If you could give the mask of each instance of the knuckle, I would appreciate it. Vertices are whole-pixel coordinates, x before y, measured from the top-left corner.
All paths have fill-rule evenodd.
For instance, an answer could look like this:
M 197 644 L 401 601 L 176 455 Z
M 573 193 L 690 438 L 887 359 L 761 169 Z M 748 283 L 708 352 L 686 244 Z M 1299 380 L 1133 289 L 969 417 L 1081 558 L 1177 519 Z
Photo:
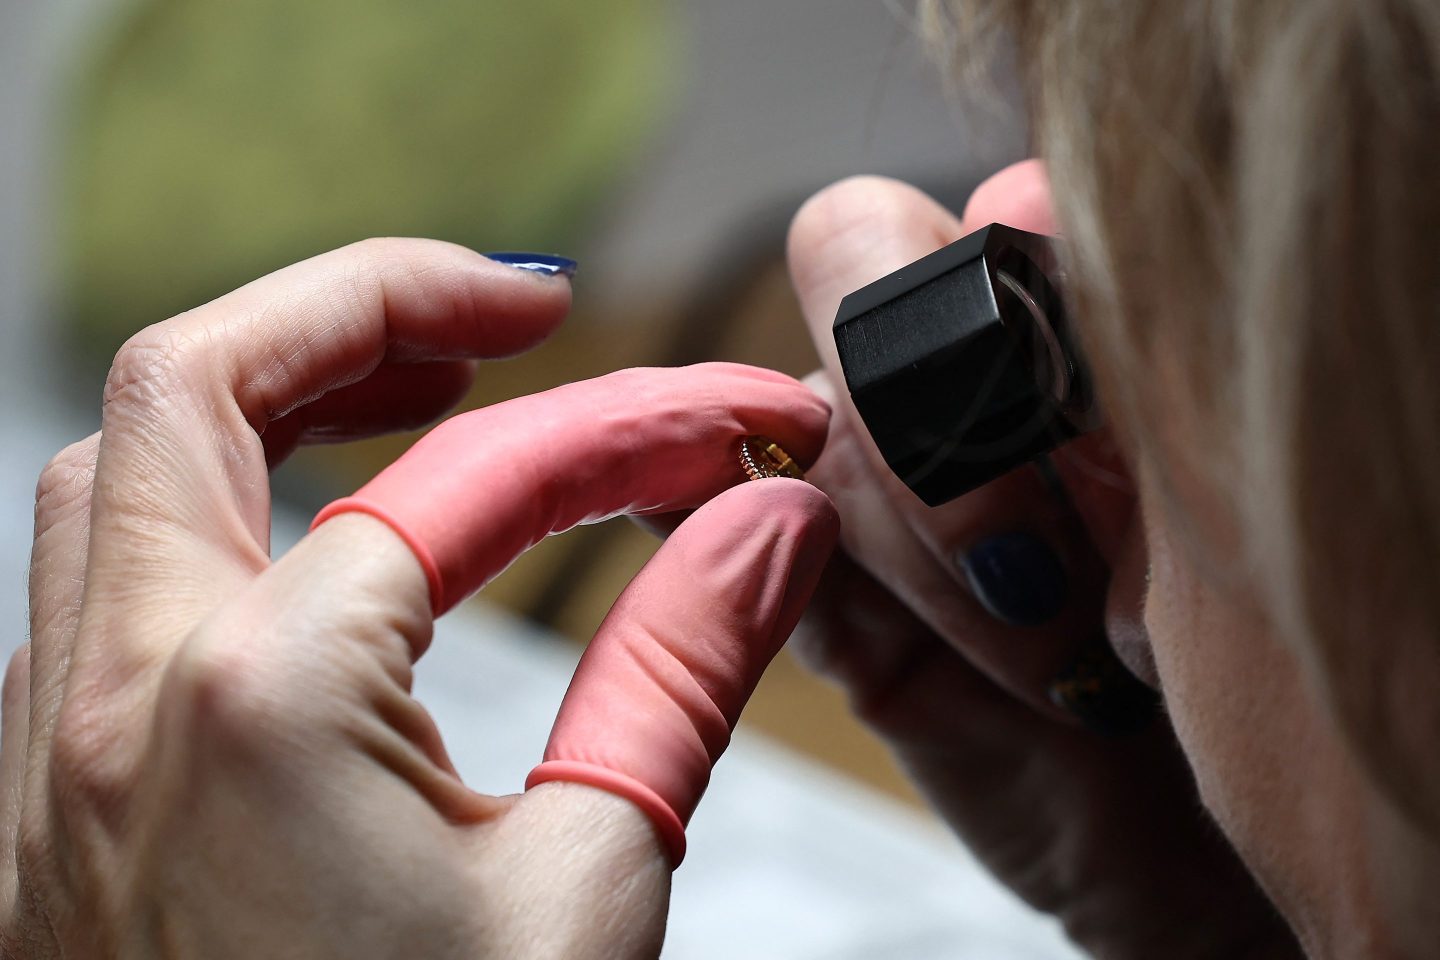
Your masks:
M 49 528 L 76 503 L 88 497 L 93 481 L 98 443 L 98 434 L 65 447 L 44 466 L 37 481 L 35 495 L 36 530 L 38 534 Z
M 391 237 L 371 237 L 353 243 L 336 252 L 352 302 L 352 307 L 363 309 L 365 304 L 385 300 L 387 287 L 390 282 L 413 278 L 423 269 L 423 262 L 415 241 Z
M 493 308 L 488 297 L 476 285 L 465 282 L 462 265 L 469 263 L 473 253 L 455 245 L 432 239 L 393 237 L 370 237 L 345 248 L 352 258 L 352 284 L 357 300 L 384 303 L 394 297 L 420 303 L 453 321 L 486 316 Z
M 411 245 L 401 238 L 382 236 L 373 236 L 355 242 L 344 248 L 343 252 L 359 263 L 372 265 L 408 259 L 407 254 L 411 253 Z
M 17 703 L 22 695 L 28 694 L 29 678 L 30 680 L 31 646 L 28 642 L 21 645 L 10 657 L 6 667 L 3 683 L 3 699 L 6 704 Z
M 355 242 L 337 251 L 336 255 L 348 262 L 358 278 L 366 283 L 377 283 L 387 274 L 394 274 L 394 280 L 422 280 L 432 272 L 446 270 L 455 264 L 457 255 L 474 256 L 465 248 L 434 239 L 388 236 L 373 236 Z
M 404 240 L 387 237 L 371 237 L 350 244 L 326 255 L 326 268 L 333 280 L 329 285 L 329 295 L 343 301 L 347 314 L 357 317 L 367 316 L 377 309 L 386 310 L 388 280 L 398 271 L 408 269 L 410 258 Z M 367 338 L 375 335 L 373 328 L 357 324 L 348 331 L 348 335 Z
M 63 811 L 91 816 L 105 823 L 117 823 L 130 792 L 131 778 L 118 743 L 118 730 L 110 711 L 97 697 L 77 694 L 67 699 L 57 720 L 49 746 L 48 779 L 52 797 Z
M 279 708 L 275 688 L 267 679 L 268 672 L 254 651 L 258 644 L 238 642 L 225 631 L 198 634 L 179 652 L 168 669 L 161 695 L 162 722 L 173 722 L 184 735 L 211 748 L 254 755 L 272 745 L 284 713 Z
M 118 405 L 136 403 L 148 405 L 168 394 L 175 383 L 182 380 L 195 361 L 196 344 L 177 329 L 172 320 L 142 329 L 123 344 L 114 357 L 104 388 L 103 405 L 108 409 Z

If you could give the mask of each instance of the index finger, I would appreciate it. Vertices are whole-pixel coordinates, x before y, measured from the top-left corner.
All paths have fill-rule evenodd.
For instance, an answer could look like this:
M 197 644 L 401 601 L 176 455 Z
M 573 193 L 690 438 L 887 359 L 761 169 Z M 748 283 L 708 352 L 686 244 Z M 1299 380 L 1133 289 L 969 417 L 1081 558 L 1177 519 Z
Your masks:
M 118 352 L 106 386 L 94 492 L 87 596 L 113 599 L 167 597 L 180 622 L 191 622 L 242 581 L 268 565 L 269 492 L 265 453 L 259 437 L 269 422 L 337 388 L 363 379 L 384 361 L 507 355 L 541 340 L 561 321 L 571 301 L 568 283 L 516 270 L 461 247 L 427 239 L 368 240 L 294 265 L 136 335 Z
M 1007 167 L 983 181 L 971 195 L 966 205 L 961 224 L 962 233 L 968 233 L 993 223 L 998 223 L 1018 229 L 1051 236 L 1058 232 L 1048 177 L 1041 161 L 1030 159 Z

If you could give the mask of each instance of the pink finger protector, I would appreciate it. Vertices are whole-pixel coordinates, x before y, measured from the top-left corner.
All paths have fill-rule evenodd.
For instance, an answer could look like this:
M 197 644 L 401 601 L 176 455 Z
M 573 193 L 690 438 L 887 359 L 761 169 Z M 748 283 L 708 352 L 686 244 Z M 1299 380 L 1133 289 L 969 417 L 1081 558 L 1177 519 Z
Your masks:
M 658 514 L 701 507 L 669 540 L 618 603 L 578 668 L 542 763 L 526 786 L 559 779 L 589 784 L 630 799 L 652 820 L 674 865 L 684 856 L 684 828 L 761 672 L 789 634 L 833 544 L 838 520 L 823 493 L 799 481 L 768 480 L 721 493 L 741 478 L 737 454 L 741 438 L 759 433 L 774 437 L 801 462 L 812 462 L 823 444 L 830 408 L 809 390 L 781 374 L 730 364 L 704 364 L 687 368 L 624 371 L 464 414 L 437 427 L 356 494 L 325 507 L 311 528 L 345 512 L 364 512 L 384 522 L 410 547 L 428 580 L 433 611 L 440 615 L 489 581 L 525 550 L 549 534 L 623 513 Z
M 622 514 L 662 513 L 696 507 L 740 479 L 736 460 L 739 438 L 757 433 L 774 437 L 801 462 L 814 462 L 828 429 L 829 407 L 811 391 L 785 375 L 736 364 L 708 363 L 690 367 L 627 370 L 462 414 L 440 424 L 354 495 L 331 503 L 318 514 L 311 529 L 342 513 L 361 512 L 381 520 L 406 542 L 427 576 L 434 614 L 443 614 L 504 570 L 515 558 L 548 535 Z
M 831 503 L 816 489 L 800 481 L 776 479 L 736 487 L 701 507 L 677 529 L 617 601 L 584 654 L 563 703 L 541 763 L 527 778 L 526 789 L 551 781 L 577 782 L 628 798 L 650 818 L 674 867 L 685 853 L 685 829 L 708 784 L 711 769 L 727 746 L 741 711 L 766 668 L 795 627 L 838 537 L 838 520 Z

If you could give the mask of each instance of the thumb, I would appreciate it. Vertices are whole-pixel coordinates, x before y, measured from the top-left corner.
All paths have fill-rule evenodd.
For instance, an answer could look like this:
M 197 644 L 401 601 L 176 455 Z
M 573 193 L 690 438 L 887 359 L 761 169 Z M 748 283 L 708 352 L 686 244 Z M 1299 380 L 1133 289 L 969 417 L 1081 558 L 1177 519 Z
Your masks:
M 732 488 L 700 508 L 679 527 L 619 598 L 584 655 L 560 710 L 541 764 L 528 777 L 526 789 L 554 780 L 586 784 L 628 799 L 650 819 L 674 866 L 684 858 L 685 830 L 745 704 L 763 672 L 793 630 L 816 585 L 838 536 L 838 518 L 826 495 L 800 480 L 769 479 Z

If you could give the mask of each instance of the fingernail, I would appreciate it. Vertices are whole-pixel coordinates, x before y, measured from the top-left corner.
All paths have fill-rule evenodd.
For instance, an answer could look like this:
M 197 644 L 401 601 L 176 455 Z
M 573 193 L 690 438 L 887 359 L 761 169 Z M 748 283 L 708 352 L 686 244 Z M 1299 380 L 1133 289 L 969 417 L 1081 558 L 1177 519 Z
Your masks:
M 1057 677 L 1048 690 L 1051 701 L 1077 718 L 1090 730 L 1106 736 L 1120 736 L 1143 730 L 1159 714 L 1159 698 L 1156 692 L 1133 677 L 1114 654 L 1107 641 L 1102 638 L 1086 645 L 1077 658 Z
M 960 565 L 974 597 L 998 620 L 1015 626 L 1036 626 L 1049 621 L 1061 612 L 1066 598 L 1066 574 L 1056 554 L 1042 539 L 1027 533 L 1010 533 L 993 536 L 979 542 L 960 558 Z
M 495 252 L 483 254 L 489 259 L 523 270 L 546 276 L 556 276 L 573 277 L 579 265 L 575 260 L 551 254 L 524 252 Z

